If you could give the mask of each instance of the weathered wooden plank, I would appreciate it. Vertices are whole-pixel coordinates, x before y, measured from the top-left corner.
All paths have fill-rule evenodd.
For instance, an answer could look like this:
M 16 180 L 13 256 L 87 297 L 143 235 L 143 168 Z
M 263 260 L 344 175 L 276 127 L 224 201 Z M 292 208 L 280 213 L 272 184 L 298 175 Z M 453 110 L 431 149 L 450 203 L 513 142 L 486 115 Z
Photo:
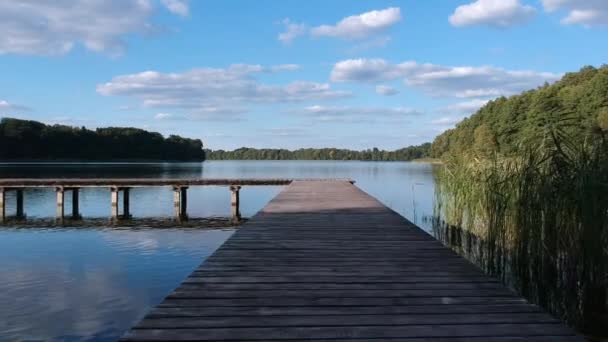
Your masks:
M 523 336 L 530 337 L 547 335 L 556 336 L 572 336 L 572 331 L 561 324 L 544 323 L 540 324 L 533 323 L 529 324 L 479 324 L 447 325 L 437 324 L 397 326 L 359 326 L 337 327 L 277 327 L 261 328 L 257 327 L 241 328 L 175 329 L 135 329 L 128 333 L 125 337 L 134 340 L 152 340 L 207 341 L 230 340 L 247 341 L 251 340 L 302 339 L 374 338 L 401 338 L 466 337 Z
M 463 314 L 406 314 L 402 313 L 397 315 L 384 314 L 370 315 L 321 315 L 317 314 L 293 316 L 260 316 L 243 318 L 239 316 L 233 317 L 214 317 L 194 318 L 188 317 L 168 318 L 164 317 L 147 319 L 140 324 L 138 328 L 143 329 L 150 329 L 165 328 L 172 329 L 195 328 L 242 327 L 313 327 L 328 326 L 333 327 L 356 326 L 395 326 L 441 324 L 479 324 L 479 313 Z M 539 324 L 546 323 L 558 323 L 556 319 L 542 313 L 520 313 L 516 315 L 509 313 L 483 313 L 484 324 L 535 323 Z
M 383 290 L 387 291 L 392 290 L 469 290 L 492 289 L 504 289 L 503 285 L 497 282 L 483 283 L 307 283 L 303 282 L 287 283 L 230 283 L 185 282 L 178 288 L 181 291 L 207 291 L 230 290 L 297 290 L 301 291 L 310 290 L 371 290 L 378 291 Z
M 528 304 L 502 304 L 458 305 L 433 305 L 389 306 L 286 306 L 282 307 L 266 306 L 248 307 L 244 306 L 240 307 L 156 307 L 149 313 L 148 318 L 169 317 L 218 317 L 225 316 L 229 317 L 256 316 L 305 316 L 317 315 L 321 316 L 330 315 L 374 315 L 423 314 L 427 315 L 466 314 L 474 314 L 481 315 L 489 313 L 526 313 L 541 312 L 537 306 Z
M 454 304 L 465 305 L 476 305 L 481 304 L 485 305 L 498 304 L 526 304 L 527 302 L 522 298 L 513 296 L 499 297 L 449 297 L 412 297 L 390 298 L 383 297 L 377 298 L 349 298 L 345 297 L 333 298 L 320 298 L 316 297 L 306 298 L 280 298 L 280 301 L 275 298 L 262 297 L 256 298 L 229 298 L 197 299 L 182 299 L 166 298 L 163 302 L 159 304 L 159 307 L 201 307 L 224 306 L 274 306 L 278 307 L 301 306 L 386 306 L 433 305 L 450 305 Z
M 580 341 L 571 330 L 493 279 L 399 215 L 348 182 L 302 182 L 294 181 L 259 213 L 240 229 L 139 324 L 124 337 L 124 341 L 310 341 L 365 341 L 384 340 L 417 341 Z

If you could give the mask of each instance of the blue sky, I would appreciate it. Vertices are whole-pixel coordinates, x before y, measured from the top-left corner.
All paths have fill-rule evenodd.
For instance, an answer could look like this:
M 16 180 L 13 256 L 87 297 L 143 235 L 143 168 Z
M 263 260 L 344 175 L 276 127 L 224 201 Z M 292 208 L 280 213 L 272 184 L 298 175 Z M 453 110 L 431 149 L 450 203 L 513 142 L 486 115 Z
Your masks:
M 295 148 L 302 147 L 384 148 L 391 149 L 427 142 L 496 96 L 510 95 L 559 79 L 563 73 L 580 69 L 584 65 L 600 66 L 608 61 L 608 0 L 443 0 L 439 1 L 293 0 L 82 0 L 21 0 L 0 2 L 0 115 L 94 128 L 104 126 L 129 126 L 202 139 L 209 149 L 231 149 L 242 146 Z

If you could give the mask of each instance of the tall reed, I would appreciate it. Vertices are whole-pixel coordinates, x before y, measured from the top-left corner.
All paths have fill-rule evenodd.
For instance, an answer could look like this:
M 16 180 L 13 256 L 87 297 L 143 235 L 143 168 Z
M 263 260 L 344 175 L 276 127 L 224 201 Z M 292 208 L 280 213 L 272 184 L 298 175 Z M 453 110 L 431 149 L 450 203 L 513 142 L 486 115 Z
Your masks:
M 584 140 L 574 139 L 562 130 L 551 130 L 541 141 L 529 145 L 516 155 L 506 157 L 495 154 L 458 156 L 450 158 L 437 173 L 435 220 L 438 231 L 453 226 L 467 234 L 466 241 L 480 241 L 474 246 L 455 246 L 463 253 L 475 261 L 489 273 L 499 277 L 531 301 L 544 307 L 585 333 L 607 337 L 608 312 L 608 143 L 605 133 L 598 132 Z M 450 241 L 462 243 L 463 238 Z

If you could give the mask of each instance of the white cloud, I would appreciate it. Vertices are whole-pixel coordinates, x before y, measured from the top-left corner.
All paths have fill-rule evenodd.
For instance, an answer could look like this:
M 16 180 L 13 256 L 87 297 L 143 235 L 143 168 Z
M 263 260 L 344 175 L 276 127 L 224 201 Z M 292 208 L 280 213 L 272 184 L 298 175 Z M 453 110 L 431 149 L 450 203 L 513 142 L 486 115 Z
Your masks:
M 477 0 L 471 3 L 457 7 L 455 11 L 449 18 L 449 22 L 454 26 L 460 27 L 474 25 L 484 25 L 498 27 L 508 27 L 526 22 L 533 17 L 536 11 L 532 6 L 524 5 L 518 0 Z
M 422 64 L 412 61 L 405 62 L 398 64 L 393 64 L 381 59 L 357 59 L 353 60 L 347 60 L 336 63 L 331 73 L 331 79 L 335 82 L 360 82 L 373 83 L 401 79 L 409 86 L 420 89 L 434 96 L 460 97 L 464 98 L 471 97 L 494 97 L 502 95 L 510 95 L 539 86 L 546 82 L 552 82 L 558 80 L 562 75 L 552 73 L 523 70 L 510 70 L 489 66 L 481 66 L 477 67 L 467 66 L 454 67 L 430 64 Z
M 302 81 L 298 81 L 283 85 L 271 85 L 261 84 L 256 78 L 256 74 L 287 70 L 293 70 L 296 65 L 283 65 L 271 67 L 265 67 L 258 65 L 237 64 L 223 69 L 203 68 L 195 69 L 181 73 L 163 73 L 156 71 L 147 71 L 139 73 L 114 77 L 111 81 L 97 86 L 98 93 L 107 96 L 124 96 L 138 99 L 146 107 L 189 109 L 190 114 L 204 117 L 226 115 L 232 115 L 243 110 L 233 108 L 237 104 L 264 103 L 282 103 L 287 102 L 327 100 L 350 96 L 349 92 L 332 90 L 330 84 Z
M 20 105 L 9 103 L 8 101 L 4 100 L 0 100 L 0 114 L 9 114 L 11 113 L 28 111 L 31 109 L 27 107 Z
M 295 113 L 312 117 L 319 121 L 357 122 L 383 122 L 392 121 L 390 122 L 401 121 L 416 116 L 422 115 L 422 112 L 416 110 L 411 108 L 397 107 L 364 107 L 342 106 L 328 106 L 314 105 L 300 109 L 290 111 Z
M 292 42 L 296 38 L 300 36 L 305 35 L 308 29 L 306 25 L 304 24 L 293 23 L 289 18 L 285 18 L 282 22 L 285 27 L 285 32 L 280 33 L 278 36 L 278 40 L 284 43 L 288 44 Z
M 225 107 L 215 107 L 211 106 L 209 107 L 203 107 L 189 110 L 187 114 L 178 114 L 162 112 L 158 113 L 153 117 L 157 120 L 166 121 L 181 121 L 185 120 L 194 121 L 232 121 L 242 119 L 241 114 L 247 113 L 247 110 L 241 108 Z
M 489 102 L 489 100 L 479 99 L 474 99 L 472 100 L 458 103 L 447 106 L 441 109 L 440 111 L 445 112 L 465 114 L 471 114 L 475 112 L 485 105 Z
M 377 94 L 385 96 L 392 96 L 398 94 L 399 92 L 398 90 L 392 87 L 384 85 L 378 85 L 375 90 Z
M 411 69 L 417 67 L 416 62 L 407 62 L 395 65 L 388 62 L 382 59 L 350 59 L 336 63 L 331 72 L 331 80 L 335 82 L 346 82 L 350 81 L 365 82 L 375 82 L 393 80 L 402 78 L 409 73 Z
M 189 6 L 187 2 L 188 1 L 180 0 L 161 0 L 162 4 L 171 12 L 178 15 L 183 16 L 188 16 L 189 14 Z
M 561 20 L 562 24 L 578 24 L 586 26 L 591 26 L 608 25 L 608 1 L 604 0 L 542 0 L 543 6 L 547 12 L 554 12 L 560 10 L 566 10 L 569 14 Z
M 436 125 L 445 126 L 454 125 L 463 119 L 465 118 L 461 116 L 459 117 L 442 117 L 431 121 L 431 124 Z
M 357 15 L 350 16 L 343 19 L 334 25 L 322 25 L 310 28 L 305 23 L 294 23 L 288 18 L 283 20 L 282 22 L 286 30 L 278 35 L 278 40 L 284 43 L 290 43 L 298 37 L 309 34 L 314 37 L 330 37 L 348 40 L 362 40 L 386 31 L 387 29 L 401 21 L 402 17 L 400 8 L 394 7 L 378 10 L 374 10 Z M 371 46 L 386 45 L 391 38 L 386 37 L 370 42 Z
M 400 8 L 394 7 L 381 10 L 375 10 L 357 15 L 346 17 L 334 25 L 322 25 L 311 29 L 312 36 L 321 36 L 334 37 L 351 40 L 352 39 L 362 39 L 383 31 L 399 22 L 402 18 Z
M 79 44 L 92 51 L 118 55 L 126 49 L 125 36 L 132 33 L 147 34 L 156 30 L 150 19 L 154 11 L 154 0 L 91 0 L 83 1 L 61 0 L 20 0 L 18 1 L 0 1 L 0 54 L 49 55 L 59 55 L 67 53 Z M 183 1 L 164 1 L 170 10 L 176 13 L 184 13 L 187 7 Z

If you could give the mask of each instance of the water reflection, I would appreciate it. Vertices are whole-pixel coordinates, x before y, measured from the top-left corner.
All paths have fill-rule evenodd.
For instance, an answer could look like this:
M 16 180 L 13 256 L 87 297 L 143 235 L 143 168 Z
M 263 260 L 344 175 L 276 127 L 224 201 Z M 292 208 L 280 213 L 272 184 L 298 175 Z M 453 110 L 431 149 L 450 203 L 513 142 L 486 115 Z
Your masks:
M 212 253 L 232 232 L 228 230 L 201 231 L 193 230 L 151 230 L 129 231 L 105 230 L 42 230 L 25 229 L 17 230 L 5 229 L 0 231 L 0 341 L 21 340 L 84 340 L 89 339 L 113 341 L 145 314 L 147 310 L 161 300 L 206 257 Z

